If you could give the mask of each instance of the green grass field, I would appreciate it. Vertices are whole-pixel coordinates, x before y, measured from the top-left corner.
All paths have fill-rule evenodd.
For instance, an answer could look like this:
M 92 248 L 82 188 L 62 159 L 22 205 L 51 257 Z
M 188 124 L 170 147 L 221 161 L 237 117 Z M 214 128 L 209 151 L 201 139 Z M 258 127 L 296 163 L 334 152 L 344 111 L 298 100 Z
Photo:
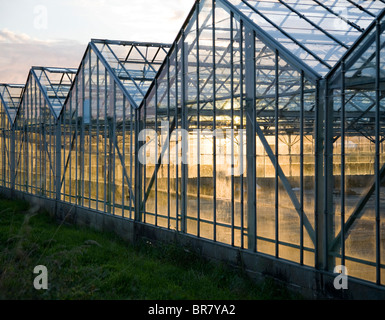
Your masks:
M 29 299 L 64 300 L 92 300 L 96 299 L 109 300 L 133 299 L 138 300 L 184 300 L 203 299 L 250 300 L 292 299 L 292 297 L 285 288 L 278 287 L 273 282 L 268 280 L 261 284 L 257 285 L 241 271 L 232 269 L 223 264 L 207 261 L 196 254 L 177 245 L 155 244 L 143 241 L 134 245 L 123 241 L 113 234 L 107 234 L 67 224 L 59 224 L 44 211 L 33 212 L 26 202 L 0 199 L 0 299 L 22 300 Z M 48 290 L 36 290 L 32 284 L 36 276 L 33 272 L 36 265 L 45 265 L 48 271 Z

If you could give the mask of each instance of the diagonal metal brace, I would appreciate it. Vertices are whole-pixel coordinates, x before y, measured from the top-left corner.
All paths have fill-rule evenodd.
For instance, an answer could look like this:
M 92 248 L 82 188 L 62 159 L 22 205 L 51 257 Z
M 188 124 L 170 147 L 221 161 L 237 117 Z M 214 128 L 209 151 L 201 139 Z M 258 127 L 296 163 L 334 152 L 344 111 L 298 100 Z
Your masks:
M 364 212 L 363 210 L 365 206 L 373 194 L 375 190 L 375 179 L 372 180 L 374 180 L 364 197 L 361 198 L 355 209 L 349 218 L 344 225 L 345 236 L 347 237 L 348 235 L 349 230 L 352 229 L 353 225 L 357 219 L 358 219 L 362 216 Z M 340 231 L 331 244 L 329 250 L 334 251 L 338 249 L 341 244 L 341 231 Z M 379 173 L 380 177 L 380 183 L 382 182 L 385 176 L 385 163 L 381 168 Z
M 279 177 L 295 208 L 295 209 L 300 217 L 302 215 L 301 206 L 296 196 L 291 187 L 290 183 L 286 177 L 280 165 L 276 165 L 275 160 L 275 156 L 262 131 L 257 121 L 255 121 L 256 127 L 256 132 L 263 145 L 265 150 L 277 172 Z M 315 232 L 305 213 L 303 211 L 303 223 L 313 244 L 315 244 Z
M 171 134 L 174 130 L 176 126 L 176 119 L 175 116 L 170 126 L 168 134 L 168 143 L 164 145 L 160 155 L 159 156 L 155 169 L 150 181 L 143 200 L 140 206 L 140 210 L 142 211 L 151 191 L 153 185 L 155 181 L 155 177 L 156 177 L 160 167 L 162 163 L 162 159 L 170 144 L 170 140 Z

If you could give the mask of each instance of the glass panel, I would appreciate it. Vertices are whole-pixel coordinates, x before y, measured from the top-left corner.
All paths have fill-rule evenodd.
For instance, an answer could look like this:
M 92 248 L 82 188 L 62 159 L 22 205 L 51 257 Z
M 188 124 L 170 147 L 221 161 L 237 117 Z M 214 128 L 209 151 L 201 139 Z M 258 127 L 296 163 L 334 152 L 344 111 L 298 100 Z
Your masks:
M 133 123 L 135 122 L 134 115 L 128 100 L 95 52 L 89 47 L 64 108 L 62 120 L 62 142 L 65 156 L 62 165 L 62 174 L 64 178 L 62 190 L 62 197 L 80 205 L 112 214 L 133 218 L 133 190 L 130 185 L 133 181 L 134 172 L 132 159 L 135 153 L 132 144 L 132 139 L 134 130 Z
M 326 74 L 330 68 L 339 60 L 346 51 L 358 38 L 362 32 L 373 20 L 373 15 L 377 15 L 385 6 L 381 1 L 356 1 L 357 7 L 347 0 L 321 2 L 311 1 L 281 1 L 229 0 L 233 5 L 282 45 L 322 75 Z
M 170 46 L 166 44 L 144 43 L 101 40 L 93 40 L 93 42 L 109 65 L 112 67 L 113 71 L 137 105 L 139 106 L 154 79 L 157 72 L 162 64 Z
M 342 64 L 341 68 L 334 79 L 334 83 L 338 83 L 341 87 L 334 90 L 334 108 L 335 112 L 334 121 L 334 163 L 333 168 L 335 177 L 334 196 L 334 228 L 329 263 L 333 265 L 343 262 L 346 266 L 350 276 L 356 277 L 375 282 L 377 278 L 376 266 L 377 260 L 377 249 L 383 255 L 382 239 L 378 237 L 377 227 L 382 228 L 376 221 L 377 205 L 380 209 L 379 213 L 382 218 L 384 202 L 381 196 L 382 187 L 377 198 L 376 194 L 375 175 L 378 173 L 380 182 L 383 162 L 382 154 L 383 128 L 382 114 L 383 110 L 383 100 L 377 101 L 376 91 L 377 81 L 377 67 L 376 38 L 376 29 L 374 28 L 360 43 L 357 47 Z M 376 148 L 378 144 L 378 172 L 376 167 L 377 163 Z M 344 238 L 341 234 L 341 224 L 344 225 Z M 380 109 L 376 112 L 377 104 Z M 377 132 L 377 119 L 379 124 Z M 339 83 L 337 77 L 341 77 Z M 380 94 L 379 99 L 383 99 Z M 346 256 L 341 256 L 343 252 Z
M 0 174 L 0 185 L 6 187 L 11 187 L 11 170 L 10 166 L 11 160 L 11 146 L 13 137 L 12 130 L 12 126 L 17 112 L 22 91 L 25 86 L 19 85 L 10 85 L 0 84 L 0 128 L 1 132 L 0 145 L 0 153 L 1 151 L 0 162 L 1 167 Z

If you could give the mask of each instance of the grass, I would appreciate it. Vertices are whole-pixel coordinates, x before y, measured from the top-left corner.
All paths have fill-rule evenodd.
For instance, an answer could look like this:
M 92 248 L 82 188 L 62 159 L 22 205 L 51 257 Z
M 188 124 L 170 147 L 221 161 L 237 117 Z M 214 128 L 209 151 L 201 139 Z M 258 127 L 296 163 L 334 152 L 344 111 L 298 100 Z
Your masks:
M 206 300 L 224 299 L 229 300 L 246 300 L 253 299 L 264 300 L 293 298 L 286 289 L 278 286 L 268 280 L 258 285 L 249 279 L 246 274 L 228 267 L 224 264 L 207 261 L 193 252 L 182 248 L 176 245 L 156 244 L 145 241 L 135 244 L 130 244 L 123 241 L 113 234 L 97 232 L 93 230 L 65 224 L 58 224 L 47 212 L 34 210 L 26 202 L 9 200 L 0 198 L 0 299 L 21 300 L 37 299 L 42 300 L 111 300 L 133 299 L 138 300 Z M 48 271 L 48 290 L 36 290 L 33 285 L 34 278 L 38 275 L 32 272 L 36 265 L 45 265 Z

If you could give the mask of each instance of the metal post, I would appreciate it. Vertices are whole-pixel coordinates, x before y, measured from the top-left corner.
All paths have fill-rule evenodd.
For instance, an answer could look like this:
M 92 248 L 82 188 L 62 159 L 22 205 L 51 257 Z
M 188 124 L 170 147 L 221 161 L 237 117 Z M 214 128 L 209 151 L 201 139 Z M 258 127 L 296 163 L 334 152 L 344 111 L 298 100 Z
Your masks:
M 15 127 L 13 124 L 10 130 L 10 181 L 11 195 L 13 196 L 15 189 L 15 174 L 16 176 L 15 167 Z
M 216 68 L 216 47 L 215 16 L 215 0 L 212 0 L 212 60 L 212 74 L 213 82 L 212 80 L 213 88 L 212 87 L 213 93 L 213 136 L 213 240 L 216 241 L 217 237 L 217 212 L 216 208 L 217 194 L 216 196 L 217 188 L 217 183 L 216 178 L 217 174 L 216 151 L 216 144 L 217 144 L 215 132 L 216 128 Z
M 134 221 L 142 221 L 141 213 L 142 183 L 142 165 L 139 160 L 139 151 L 144 142 L 138 140 L 139 133 L 142 129 L 143 125 L 140 115 L 140 109 L 135 109 L 135 140 L 134 144 L 135 150 L 135 166 L 134 164 L 135 172 L 135 214 Z
M 234 26 L 233 25 L 234 15 L 232 11 L 230 14 L 230 63 L 231 69 L 230 67 L 231 79 L 230 81 L 231 85 L 231 96 L 230 100 L 231 106 L 231 245 L 234 246 L 234 236 L 235 214 L 235 210 L 234 205 L 235 201 L 234 196 L 235 198 L 234 164 L 234 105 L 234 56 L 233 58 L 234 52 L 234 37 L 233 30 Z
M 341 265 L 345 265 L 345 128 L 345 123 L 346 119 L 345 114 L 345 106 L 346 102 L 345 97 L 346 97 L 345 90 L 345 61 L 342 61 L 341 66 L 341 132 L 340 136 L 341 142 L 341 175 L 340 179 L 341 179 L 340 183 L 341 193 L 341 218 L 340 222 L 341 226 Z
M 186 221 L 187 213 L 187 195 L 188 175 L 187 152 L 186 147 L 189 141 L 184 141 L 184 139 L 188 139 L 188 136 L 182 135 L 182 144 L 181 179 L 181 232 L 187 232 L 187 225 Z M 182 92 L 181 115 L 182 119 L 181 123 L 182 129 L 187 130 L 188 126 L 187 114 L 188 112 L 186 103 L 188 94 L 187 91 L 188 61 L 188 51 L 186 48 L 187 44 L 185 42 L 185 33 L 183 29 L 182 38 L 181 58 L 182 66 L 182 75 L 181 86 Z
M 112 213 L 113 215 L 112 200 L 112 178 L 113 150 L 113 131 L 112 127 L 113 125 L 113 121 L 109 114 L 106 120 L 107 120 L 108 140 L 108 152 L 107 169 L 108 167 L 107 174 L 107 186 L 106 190 L 107 194 L 107 212 L 111 214 Z
M 299 199 L 300 205 L 300 264 L 303 265 L 304 259 L 304 235 L 303 230 L 304 226 L 303 222 L 304 218 L 304 88 L 305 84 L 304 73 L 302 70 L 301 74 L 300 87 L 301 92 L 300 95 L 300 201 Z
M 375 83 L 376 87 L 375 90 L 376 94 L 375 119 L 375 187 L 375 203 L 376 235 L 376 282 L 379 286 L 381 283 L 381 253 L 380 249 L 381 242 L 380 233 L 381 229 L 380 210 L 380 190 L 381 186 L 380 171 L 380 132 L 381 128 L 380 123 L 380 116 L 381 82 L 380 66 L 381 60 L 381 25 L 379 20 L 377 18 L 376 25 L 376 61 L 375 65 L 376 71 L 376 79 Z
M 274 110 L 275 142 L 275 153 L 274 157 L 275 167 L 275 184 L 274 182 L 275 188 L 275 255 L 278 259 L 279 255 L 279 168 L 279 109 L 279 55 L 278 50 L 275 50 L 275 103 Z
M 256 138 L 255 119 L 256 121 L 255 112 L 255 63 L 255 36 L 253 31 L 247 28 L 245 35 L 245 71 L 246 107 L 246 137 L 247 153 L 246 157 L 247 169 L 247 208 L 248 230 L 248 249 L 252 251 L 256 251 Z
M 324 81 L 317 81 L 316 88 L 316 94 L 315 101 L 316 99 L 315 118 L 315 134 L 314 138 L 315 142 L 315 183 L 314 187 L 315 191 L 314 195 L 315 229 L 315 265 L 316 269 L 322 269 L 324 264 L 325 264 L 323 260 L 324 255 L 323 252 L 327 249 L 324 249 L 323 236 L 324 222 L 323 224 L 324 199 L 323 195 L 324 191 L 324 185 L 325 181 L 323 178 L 324 171 L 323 164 L 324 130 L 323 126 L 324 122 L 323 120 L 325 103 L 321 97 L 324 97 L 325 83 Z
M 61 185 L 61 135 L 61 125 L 60 120 L 56 120 L 56 137 L 55 141 L 56 149 L 56 170 L 55 174 L 56 174 L 55 180 L 56 186 L 56 201 L 60 201 Z
M 241 163 L 240 178 L 240 202 L 241 210 L 240 208 L 241 222 L 240 220 L 241 228 L 241 236 L 240 234 L 241 247 L 243 250 L 244 246 L 244 169 L 243 171 L 244 165 L 244 154 L 243 150 L 244 142 L 244 133 L 243 135 L 244 127 L 244 106 L 245 108 L 244 99 L 244 77 L 245 71 L 244 64 L 245 66 L 244 59 L 244 27 L 243 21 L 241 18 L 240 23 L 240 28 L 239 26 L 240 32 L 239 38 L 240 46 L 239 48 L 240 52 L 240 98 L 240 130 L 241 134 L 240 135 L 240 153 L 239 158 Z
M 197 138 L 196 136 L 197 142 L 197 151 L 196 149 L 197 155 L 197 237 L 200 237 L 200 218 L 201 220 L 200 209 L 201 204 L 200 199 L 200 184 L 201 172 L 200 162 L 201 162 L 200 133 L 201 126 L 200 125 L 200 96 L 201 98 L 199 81 L 200 77 L 200 41 L 199 8 L 199 1 L 196 4 L 196 59 L 197 63 L 196 72 L 196 79 L 198 80 L 197 85 L 197 99 L 196 97 L 197 105 Z
M 324 120 L 325 125 L 324 156 L 324 177 L 325 181 L 324 186 L 324 192 L 323 196 L 324 200 L 323 236 L 323 269 L 328 271 L 330 266 L 333 262 L 329 260 L 330 257 L 328 248 L 334 235 L 332 231 L 333 229 L 333 192 L 334 187 L 333 166 L 333 107 L 332 90 L 328 88 L 328 84 L 326 83 L 325 91 Z

